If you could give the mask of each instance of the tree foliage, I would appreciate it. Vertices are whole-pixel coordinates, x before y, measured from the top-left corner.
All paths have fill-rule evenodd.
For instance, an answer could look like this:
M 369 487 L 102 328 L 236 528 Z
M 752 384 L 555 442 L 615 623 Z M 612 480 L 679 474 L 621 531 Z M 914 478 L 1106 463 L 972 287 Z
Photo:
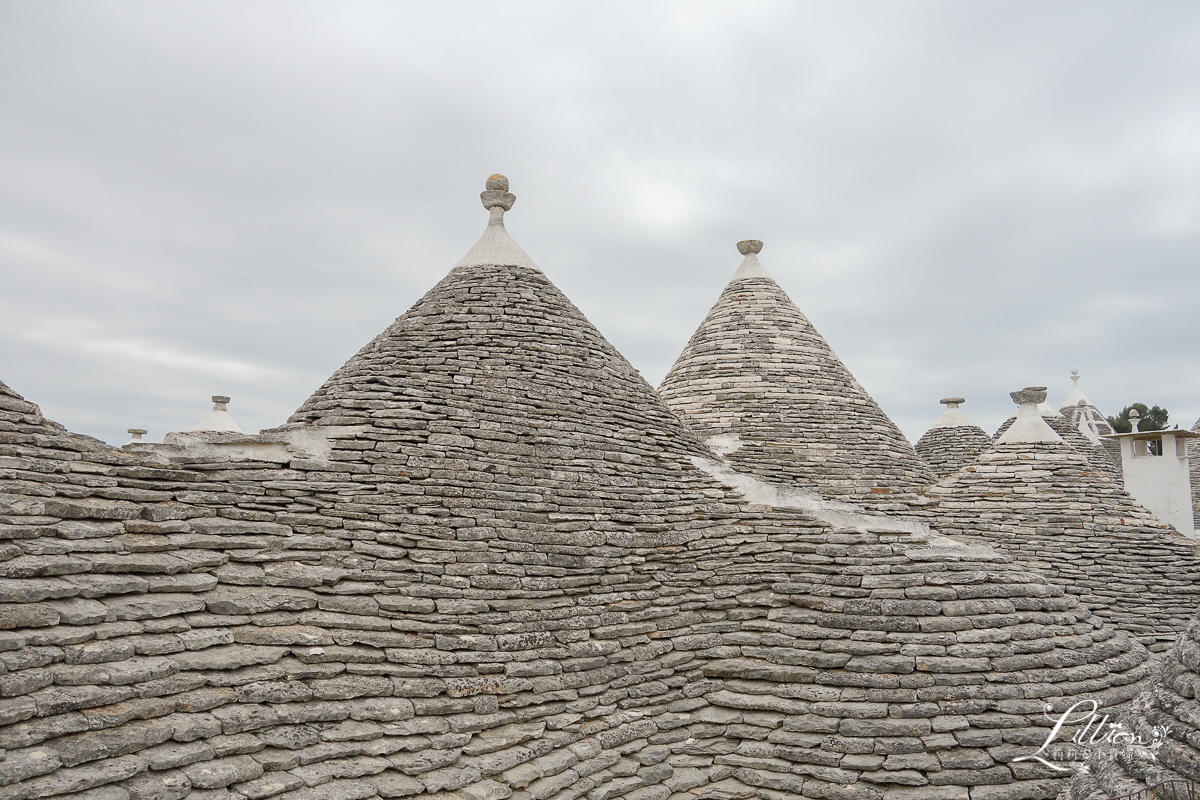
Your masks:
M 1136 409 L 1140 415 L 1139 426 L 1139 431 L 1150 431 L 1163 430 L 1167 428 L 1169 413 L 1166 409 L 1156 406 L 1150 407 L 1142 403 L 1134 403 L 1125 407 L 1118 416 L 1106 418 L 1116 433 L 1130 433 L 1132 428 L 1129 418 L 1130 411 Z

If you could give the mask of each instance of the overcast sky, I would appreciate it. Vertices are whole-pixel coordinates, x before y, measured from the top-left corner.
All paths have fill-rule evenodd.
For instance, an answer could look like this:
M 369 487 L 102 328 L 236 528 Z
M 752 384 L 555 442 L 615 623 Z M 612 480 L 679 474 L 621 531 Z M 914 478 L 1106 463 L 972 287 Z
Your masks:
M 209 395 L 232 394 L 231 412 L 247 432 L 280 424 L 331 372 L 437 282 L 478 237 L 487 219 L 477 197 L 489 173 L 506 173 L 519 200 L 506 219 L 515 239 L 649 381 L 656 386 L 740 262 L 736 240 L 763 239 L 762 261 L 881 405 L 914 442 L 942 411 L 941 396 L 963 394 L 968 415 L 992 432 L 1013 410 L 1008 391 L 1046 384 L 1057 407 L 1078 367 L 1091 400 L 1111 415 L 1133 400 L 1166 406 L 1184 428 L 1200 415 L 1200 8 L 1195 2 L 494 2 L 0 2 L 0 378 L 71 429 L 121 444 L 129 427 L 148 427 L 151 439 L 195 425 L 210 410 Z

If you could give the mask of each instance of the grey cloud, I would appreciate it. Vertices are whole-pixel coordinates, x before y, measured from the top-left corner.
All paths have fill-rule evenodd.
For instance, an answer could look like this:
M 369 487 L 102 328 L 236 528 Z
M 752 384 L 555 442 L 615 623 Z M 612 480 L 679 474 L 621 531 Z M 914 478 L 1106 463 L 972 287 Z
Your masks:
M 508 173 L 518 200 L 508 224 L 516 239 L 649 380 L 657 383 L 736 267 L 738 238 L 764 239 L 763 261 L 880 403 L 914 440 L 938 416 L 940 396 L 963 393 L 974 420 L 993 429 L 1010 413 L 1008 390 L 1045 382 L 1055 403 L 1069 390 L 1068 370 L 1078 366 L 1093 400 L 1112 413 L 1133 399 L 1166 405 L 1181 425 L 1200 415 L 1197 247 L 1200 242 L 1200 9 L 1185 3 L 736 3 L 482 4 L 123 2 L 0 5 L 0 259 L 0 377 L 69 427 L 119 443 L 130 425 L 151 428 L 153 438 L 198 422 L 214 392 L 234 395 L 231 411 L 247 430 L 278 424 L 334 369 L 434 284 L 476 239 L 486 219 L 475 197 L 491 171 Z

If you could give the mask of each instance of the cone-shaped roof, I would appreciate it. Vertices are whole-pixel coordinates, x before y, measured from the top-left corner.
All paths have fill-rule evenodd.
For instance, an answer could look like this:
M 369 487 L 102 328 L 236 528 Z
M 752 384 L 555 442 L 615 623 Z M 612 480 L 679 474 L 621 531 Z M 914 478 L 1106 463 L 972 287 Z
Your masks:
M 227 405 L 231 399 L 226 396 L 212 396 L 214 408 L 192 431 L 197 432 L 242 433 L 242 431 L 227 410 Z
M 991 448 L 992 442 L 984 430 L 969 419 L 958 406 L 966 400 L 960 397 L 942 398 L 941 403 L 947 406 L 946 411 L 917 442 L 915 449 L 936 477 L 941 477 L 950 474 L 971 463 L 983 452 Z
M 970 542 L 986 542 L 1002 550 L 1021 565 L 1039 571 L 1146 644 L 1160 648 L 1170 643 L 1200 603 L 1200 562 L 1193 543 L 1164 524 L 1066 442 L 1033 440 L 1000 442 L 973 463 L 930 488 L 928 494 L 938 500 L 934 525 L 944 534 Z
M 765 480 L 816 489 L 825 497 L 901 506 L 933 478 L 906 438 L 861 386 L 810 322 L 758 261 L 759 241 L 739 244 L 746 257 L 659 387 L 665 403 L 737 470 Z
M 548 280 L 493 225 L 480 249 L 310 397 L 281 437 L 311 455 L 252 451 L 243 462 L 183 459 L 168 469 L 135 462 L 142 453 L 113 451 L 128 467 L 64 464 L 71 452 L 14 466 L 21 496 L 0 495 L 2 526 L 19 516 L 16 540 L 36 555 L 7 559 L 0 587 L 0 662 L 5 667 L 0 742 L 12 797 L 217 795 L 227 786 L 256 799 L 396 797 L 666 797 L 668 786 L 709 798 L 790 795 L 886 797 L 963 796 L 982 779 L 1016 797 L 1044 796 L 1045 786 L 996 748 L 1041 723 L 1043 706 L 1094 693 L 1111 705 L 1131 697 L 1147 672 L 1145 650 L 1039 577 L 983 547 L 968 547 L 881 513 L 843 513 L 840 527 L 792 510 L 734 502 L 717 478 L 719 464 Z M 36 418 L 0 407 L 0 420 L 22 440 L 0 444 L 0 456 L 45 440 Z M 504 210 L 512 199 L 495 176 L 483 201 Z
M 649 484 L 667 480 L 685 493 L 718 486 L 689 460 L 712 455 L 666 406 L 641 376 L 511 239 L 504 226 L 503 207 L 493 195 L 515 199 L 506 189 L 484 191 L 485 205 L 492 199 L 490 223 L 480 240 L 436 286 L 332 375 L 293 415 L 289 422 L 318 427 L 353 427 L 359 439 L 382 440 L 398 460 L 433 467 L 432 457 L 451 459 L 456 471 L 446 478 L 462 488 L 520 490 L 533 476 L 500 481 L 494 470 L 534 470 L 543 484 L 546 504 L 559 490 L 569 496 L 581 491 L 581 474 L 594 486 L 642 484 L 624 509 L 646 502 L 646 511 L 680 501 L 681 494 L 650 493 Z
M 1071 375 L 1073 383 L 1072 388 L 1068 395 L 1059 408 L 1065 415 L 1067 409 L 1077 407 L 1082 403 L 1091 407 L 1093 404 L 1083 391 L 1079 383 L 1081 377 L 1077 369 L 1073 369 Z
M 1077 413 L 1069 416 L 1054 410 L 1045 402 L 1038 405 L 1038 410 L 1044 422 L 1070 446 L 1084 456 L 1093 467 L 1102 471 L 1115 481 L 1121 481 L 1121 471 L 1119 451 L 1119 444 L 1114 447 L 1104 440 L 1094 441 L 1081 431 Z M 999 441 L 1018 417 L 1015 413 L 1003 423 L 993 436 L 993 441 Z

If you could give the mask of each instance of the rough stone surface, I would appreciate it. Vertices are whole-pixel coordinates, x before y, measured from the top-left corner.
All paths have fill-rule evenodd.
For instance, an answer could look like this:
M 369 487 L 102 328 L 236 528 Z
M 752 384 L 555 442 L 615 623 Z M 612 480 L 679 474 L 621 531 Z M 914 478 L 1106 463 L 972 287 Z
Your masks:
M 1128 708 L 1120 720 L 1129 733 L 1149 743 L 1161 740 L 1162 746 L 1141 748 L 1128 747 L 1098 748 L 1086 766 L 1059 795 L 1060 800 L 1100 800 L 1132 794 L 1168 781 L 1200 782 L 1200 720 L 1197 693 L 1200 688 L 1200 658 L 1200 618 L 1193 618 L 1174 647 L 1165 657 L 1155 678 Z
M 814 489 L 827 498 L 866 503 L 891 510 L 904 510 L 934 478 L 903 434 L 857 382 L 817 330 L 765 270 L 751 252 L 688 343 L 658 389 L 668 406 L 736 470 L 768 481 Z
M 884 514 L 848 515 L 842 527 L 794 509 L 752 505 L 695 464 L 713 456 L 504 233 L 496 207 L 484 245 L 321 387 L 283 428 L 224 451 L 219 436 L 196 447 L 134 445 L 118 450 L 62 429 L 7 387 L 0 388 L 0 557 L 5 627 L 0 636 L 0 798 L 369 800 L 427 795 L 438 800 L 781 798 L 965 797 L 986 788 L 1013 797 L 1050 797 L 1062 784 L 1008 762 L 1043 729 L 1042 707 L 1094 694 L 1113 707 L 1132 699 L 1149 673 L 1147 651 L 1055 585 L 987 549 L 889 525 Z M 897 452 L 885 417 L 873 428 L 885 453 Z M 885 471 L 867 481 L 908 485 Z
M 941 532 L 966 542 L 985 542 L 1006 553 L 1018 563 L 1048 577 L 1101 616 L 1155 650 L 1167 650 L 1195 612 L 1200 598 L 1200 558 L 1195 541 L 1181 536 L 1150 513 L 1079 452 L 1064 443 L 1002 443 L 928 490 L 938 501 L 935 524 Z
M 940 419 L 918 440 L 915 449 L 934 475 L 939 478 L 949 475 L 974 462 L 977 457 L 991 448 L 992 440 L 984 431 L 957 408 L 964 398 L 948 398 L 941 401 L 949 407 Z
M 1054 412 L 1050 408 L 1043 406 L 1042 411 L 1043 420 L 1070 446 L 1085 457 L 1089 464 L 1096 469 L 1102 471 L 1113 480 L 1119 483 L 1123 480 L 1119 444 L 1114 440 L 1102 440 L 1098 443 L 1091 440 L 1080 431 L 1078 421 L 1079 408 L 1070 416 Z M 993 441 L 998 440 L 1016 420 L 1015 414 L 1004 422 L 992 437 Z

